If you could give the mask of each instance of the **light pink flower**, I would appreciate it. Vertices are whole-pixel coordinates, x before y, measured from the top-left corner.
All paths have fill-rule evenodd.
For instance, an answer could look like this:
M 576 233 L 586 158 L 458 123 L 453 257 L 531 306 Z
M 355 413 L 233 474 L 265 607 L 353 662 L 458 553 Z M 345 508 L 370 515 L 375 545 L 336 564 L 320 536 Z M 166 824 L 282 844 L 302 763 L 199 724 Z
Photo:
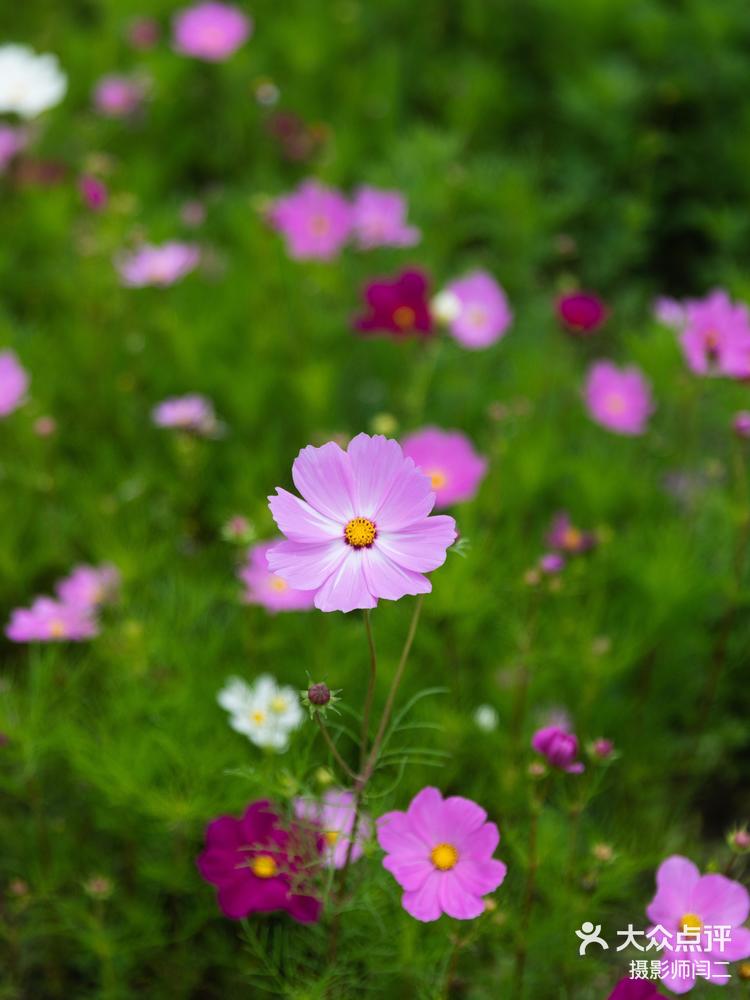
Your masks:
M 10 640 L 16 642 L 81 641 L 98 635 L 98 627 L 90 609 L 67 604 L 44 596 L 35 599 L 29 609 L 19 608 L 13 611 L 5 633 Z
M 248 551 L 247 562 L 239 570 L 238 576 L 245 585 L 244 599 L 246 603 L 260 605 L 270 612 L 305 610 L 314 607 L 314 591 L 293 589 L 282 578 L 271 572 L 267 562 L 267 553 L 277 544 L 271 541 L 252 546 Z
M 685 308 L 684 304 L 674 299 L 665 296 L 661 296 L 656 299 L 653 305 L 653 309 L 654 317 L 662 324 L 678 330 L 682 329 L 685 323 L 686 317 Z
M 404 247 L 412 246 L 419 242 L 421 235 L 420 230 L 406 223 L 407 205 L 405 197 L 398 191 L 384 190 L 362 185 L 356 192 L 352 208 L 352 221 L 354 237 L 360 249 L 366 250 L 381 246 Z
M 323 855 L 329 867 L 339 869 L 344 867 L 349 851 L 355 816 L 354 795 L 351 791 L 331 789 L 325 792 L 321 801 L 309 798 L 297 798 L 294 802 L 295 817 L 312 827 L 312 831 L 322 833 L 324 843 Z M 350 861 L 356 861 L 362 856 L 364 843 L 369 839 L 372 833 L 372 824 L 367 816 L 360 815 L 356 837 L 351 848 Z
M 144 96 L 144 88 L 142 82 L 120 75 L 109 75 L 100 79 L 95 86 L 93 97 L 94 107 L 99 114 L 111 118 L 127 118 L 134 114 L 141 106 Z
M 484 912 L 484 896 L 498 888 L 505 878 L 507 866 L 492 856 L 499 842 L 498 827 L 488 821 L 486 811 L 469 799 L 454 796 L 444 799 L 436 788 L 426 787 L 415 796 L 406 812 L 394 811 L 381 816 L 377 823 L 377 838 L 382 849 L 387 852 L 383 864 L 404 890 L 402 906 L 415 919 L 425 922 L 436 920 L 444 913 L 456 919 L 474 919 Z
M 175 50 L 185 55 L 211 62 L 220 62 L 226 60 L 251 36 L 253 21 L 236 6 L 210 0 L 178 12 L 173 21 L 173 43 Z
M 206 436 L 210 436 L 216 432 L 218 424 L 211 401 L 199 394 L 189 394 L 179 397 L 171 397 L 158 404 L 152 411 L 153 422 L 159 427 L 172 428 L 189 431 Z
M 487 460 L 476 452 L 468 437 L 457 431 L 445 431 L 435 427 L 427 427 L 406 437 L 402 443 L 403 451 L 430 480 L 436 495 L 435 508 L 443 508 L 453 504 L 470 500 L 474 497 L 487 471 Z
M 750 957 L 750 930 L 743 926 L 750 912 L 750 897 L 744 886 L 719 874 L 701 875 L 697 867 L 685 857 L 674 855 L 662 862 L 656 874 L 657 891 L 647 909 L 647 916 L 657 928 L 653 936 L 656 942 L 666 940 L 673 948 L 678 931 L 695 934 L 700 946 L 700 959 L 711 962 L 709 981 L 725 986 L 727 980 L 719 977 L 728 973 L 728 967 L 718 963 L 737 961 Z M 671 968 L 662 977 L 663 984 L 677 994 L 683 994 L 691 990 L 695 984 L 695 975 L 673 976 Z M 708 928 L 716 928 L 721 926 L 730 927 L 729 941 L 722 947 L 709 936 Z
M 4 172 L 15 157 L 24 149 L 28 142 L 28 134 L 24 129 L 2 124 L 0 124 L 0 173 Z
M 483 349 L 498 341 L 507 331 L 512 321 L 512 312 L 503 289 L 488 272 L 477 270 L 449 284 L 443 294 L 452 298 L 455 302 L 453 313 L 448 320 L 448 328 L 453 337 L 463 346 L 469 349 Z
M 585 401 L 589 414 L 594 421 L 613 432 L 625 435 L 639 435 L 645 432 L 648 420 L 654 409 L 649 383 L 636 366 L 619 368 L 610 361 L 600 361 L 594 363 L 589 370 L 585 388 Z
M 308 446 L 301 451 L 293 464 L 292 479 L 304 500 L 280 488 L 268 501 L 275 521 L 287 540 L 277 544 L 268 554 L 268 567 L 297 589 L 315 590 L 315 606 L 324 611 L 345 611 L 376 606 L 378 599 L 397 600 L 404 596 L 431 592 L 431 583 L 423 574 L 441 566 L 456 535 L 454 519 L 445 515 L 429 516 L 436 500 L 429 481 L 403 453 L 397 441 L 361 433 L 350 442 L 346 452 L 332 441 L 321 447 Z
M 98 567 L 89 565 L 77 565 L 69 575 L 58 582 L 55 589 L 58 597 L 64 604 L 86 610 L 92 610 L 106 603 L 110 603 L 116 599 L 120 581 L 120 574 L 113 564 L 104 564 Z
M 129 254 L 122 255 L 116 262 L 123 284 L 130 287 L 142 287 L 152 285 L 162 287 L 172 285 L 194 269 L 199 264 L 200 252 L 196 245 L 173 241 L 159 245 L 145 244 Z
M 29 383 L 29 378 L 27 373 L 20 363 L 15 353 L 11 350 L 0 351 L 0 417 L 7 416 L 24 403 Z
M 329 260 L 336 256 L 349 238 L 352 224 L 352 211 L 350 205 L 341 193 L 314 180 L 305 180 L 295 191 L 276 200 L 269 216 L 271 223 L 285 237 L 288 254 L 295 259 L 314 259 Z
M 739 303 L 733 303 L 724 290 L 715 290 L 701 300 L 689 300 L 685 306 L 684 326 L 680 335 L 680 343 L 687 363 L 691 370 L 701 375 L 721 375 L 739 378 L 750 378 L 750 316 L 746 305 Z

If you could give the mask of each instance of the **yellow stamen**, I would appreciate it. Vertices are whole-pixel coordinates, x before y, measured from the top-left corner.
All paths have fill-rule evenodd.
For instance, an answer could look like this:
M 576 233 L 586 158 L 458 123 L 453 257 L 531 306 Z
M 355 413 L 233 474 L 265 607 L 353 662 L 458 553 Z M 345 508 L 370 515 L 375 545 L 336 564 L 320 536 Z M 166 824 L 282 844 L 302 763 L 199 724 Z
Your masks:
M 256 855 L 252 860 L 250 866 L 253 873 L 260 878 L 269 878 L 275 876 L 278 870 L 276 862 L 271 855 Z
M 310 228 L 314 236 L 323 236 L 330 230 L 330 224 L 328 218 L 321 215 L 314 215 L 310 221 Z
M 430 478 L 433 490 L 438 490 L 444 487 L 447 482 L 447 478 L 444 472 L 438 470 L 434 470 L 427 473 Z
M 452 844 L 446 843 L 440 843 L 431 850 L 430 859 L 435 868 L 441 871 L 446 871 L 452 869 L 458 861 L 459 857 L 458 851 Z
M 271 701 L 270 706 L 272 711 L 276 713 L 280 713 L 284 712 L 287 708 L 287 700 L 281 696 L 275 696 Z
M 362 517 L 355 517 L 346 524 L 344 531 L 345 542 L 355 548 L 368 547 L 372 545 L 377 535 L 376 525 L 372 520 Z
M 51 638 L 64 638 L 66 634 L 67 630 L 65 622 L 59 619 L 53 619 L 49 624 L 49 633 Z
M 682 933 L 700 934 L 703 928 L 703 923 L 700 917 L 693 913 L 688 913 L 683 915 L 679 923 L 679 928 Z
M 250 713 L 250 718 L 254 723 L 260 724 L 264 722 L 266 717 L 265 713 L 261 710 L 255 710 Z
M 284 580 L 277 576 L 273 575 L 270 579 L 269 584 L 272 590 L 280 593 L 288 589 L 288 584 Z
M 335 830 L 329 830 L 324 832 L 323 836 L 329 846 L 333 846 L 337 843 L 339 836 L 339 831 Z
M 626 404 L 622 395 L 617 392 L 611 392 L 606 398 L 605 403 L 607 411 L 614 416 L 622 415 L 626 409 Z
M 392 318 L 394 323 L 399 329 L 404 330 L 412 329 L 416 319 L 416 314 L 414 310 L 407 306 L 399 306 L 394 310 Z
M 582 535 L 579 529 L 572 527 L 568 527 L 564 532 L 562 538 L 562 544 L 565 549 L 575 549 L 582 543 Z

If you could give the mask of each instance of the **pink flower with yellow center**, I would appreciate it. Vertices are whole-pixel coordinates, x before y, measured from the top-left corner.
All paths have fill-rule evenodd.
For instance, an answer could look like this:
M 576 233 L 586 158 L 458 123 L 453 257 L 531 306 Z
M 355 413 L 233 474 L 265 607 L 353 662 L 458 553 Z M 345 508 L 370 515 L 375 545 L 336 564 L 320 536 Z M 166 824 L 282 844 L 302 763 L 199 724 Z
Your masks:
M 405 247 L 414 245 L 420 241 L 420 231 L 406 223 L 407 206 L 405 197 L 399 192 L 364 186 L 357 190 L 352 207 L 352 220 L 354 237 L 360 249 L 370 249 L 382 246 Z
M 7 416 L 24 403 L 29 384 L 29 376 L 20 363 L 16 354 L 12 350 L 0 351 L 0 417 Z
M 353 862 L 362 857 L 364 845 L 372 834 L 372 825 L 368 816 L 360 815 L 355 839 L 352 844 L 352 839 L 355 817 L 354 793 L 344 790 L 330 789 L 324 793 L 321 801 L 309 798 L 297 798 L 294 804 L 296 818 L 306 824 L 323 838 L 323 855 L 329 867 L 340 869 L 344 867 L 348 859 Z
M 244 602 L 260 605 L 270 612 L 306 610 L 314 607 L 314 592 L 293 589 L 279 576 L 271 572 L 268 566 L 267 557 L 268 553 L 274 546 L 276 542 L 265 542 L 253 546 L 248 550 L 246 563 L 241 567 L 238 574 L 240 579 L 245 585 Z
M 226 60 L 245 43 L 252 33 L 253 22 L 239 7 L 214 0 L 209 0 L 181 11 L 175 16 L 173 23 L 173 44 L 176 52 L 209 62 L 221 62 Z
M 645 432 L 649 418 L 654 409 L 650 385 L 637 367 L 629 366 L 620 368 L 608 360 L 594 363 L 589 370 L 586 381 L 584 396 L 587 409 L 592 419 L 607 429 L 623 435 L 639 435 Z
M 284 236 L 289 256 L 295 259 L 312 259 L 329 260 L 336 257 L 350 236 L 352 221 L 351 206 L 341 193 L 314 180 L 305 180 L 295 191 L 276 200 L 269 215 L 270 223 Z
M 151 286 L 164 287 L 174 284 L 197 267 L 200 260 L 200 251 L 195 245 L 173 241 L 158 245 L 144 244 L 135 251 L 121 255 L 115 262 L 123 285 L 130 287 L 140 287 Z
M 13 611 L 5 633 L 10 640 L 16 642 L 41 642 L 82 641 L 98 635 L 98 628 L 90 607 L 71 605 L 42 596 L 35 599 L 29 609 L 20 608 Z
M 453 504 L 470 500 L 475 496 L 487 470 L 487 460 L 476 452 L 469 438 L 457 431 L 445 431 L 435 427 L 427 427 L 406 437 L 402 443 L 404 454 L 413 460 L 416 466 L 429 478 L 436 495 L 435 508 L 443 508 Z
M 448 285 L 439 298 L 444 303 L 450 303 L 446 317 L 450 333 L 464 347 L 474 350 L 485 348 L 496 342 L 507 332 L 513 317 L 505 292 L 488 271 L 477 270 Z

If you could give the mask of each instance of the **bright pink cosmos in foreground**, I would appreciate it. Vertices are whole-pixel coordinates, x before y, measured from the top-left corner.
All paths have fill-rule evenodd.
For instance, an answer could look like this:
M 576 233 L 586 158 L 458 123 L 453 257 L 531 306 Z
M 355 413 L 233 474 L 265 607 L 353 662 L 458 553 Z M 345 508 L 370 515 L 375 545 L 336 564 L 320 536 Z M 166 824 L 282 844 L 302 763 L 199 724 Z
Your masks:
M 457 919 L 473 919 L 484 911 L 484 896 L 498 888 L 505 878 L 507 866 L 492 856 L 500 840 L 497 825 L 487 821 L 487 813 L 473 801 L 457 796 L 444 799 L 436 788 L 426 787 L 415 796 L 406 812 L 394 811 L 383 815 L 377 822 L 377 839 L 386 856 L 382 863 L 403 889 L 402 906 L 412 917 L 425 922 L 436 920 L 444 913 Z
M 428 284 L 426 276 L 419 270 L 405 270 L 394 278 L 371 282 L 365 289 L 365 298 L 369 309 L 368 313 L 355 320 L 355 328 L 364 333 L 389 332 L 399 337 L 415 334 L 427 335 L 432 332 L 433 324 L 428 301 Z
M 244 601 L 249 604 L 256 604 L 264 607 L 270 612 L 306 610 L 314 606 L 314 592 L 293 589 L 283 580 L 269 569 L 266 556 L 276 543 L 272 542 L 265 542 L 253 546 L 248 550 L 246 563 L 240 568 L 238 576 L 245 585 Z
M 664 995 L 658 991 L 654 983 L 644 980 L 632 980 L 629 978 L 623 978 L 616 985 L 608 1000 L 665 1000 Z
M 719 874 L 701 875 L 697 867 L 687 858 L 676 855 L 668 858 L 661 864 L 656 874 L 657 891 L 647 909 L 647 914 L 652 923 L 672 935 L 671 939 L 658 930 L 653 936 L 657 942 L 665 938 L 674 947 L 677 932 L 685 930 L 698 934 L 701 948 L 699 959 L 712 962 L 710 981 L 723 986 L 728 981 L 719 977 L 729 972 L 728 967 L 717 963 L 736 961 L 750 957 L 750 930 L 742 926 L 750 914 L 750 897 L 744 886 Z M 696 982 L 693 975 L 673 977 L 668 969 L 667 974 L 662 976 L 663 983 L 676 994 L 683 994 L 692 989 Z M 718 943 L 710 940 L 706 928 L 723 926 L 732 927 L 729 941 L 721 949 Z
M 594 421 L 613 432 L 625 435 L 640 435 L 646 430 L 647 422 L 654 408 L 649 383 L 636 366 L 619 367 L 608 361 L 594 362 L 589 370 L 585 388 L 585 401 L 589 414 Z
M 309 923 L 319 920 L 321 906 L 320 901 L 310 894 L 305 873 L 318 857 L 320 844 L 307 832 L 295 825 L 285 827 L 267 800 L 250 804 L 240 819 L 223 815 L 210 823 L 206 831 L 206 848 L 197 860 L 198 871 L 205 880 L 217 886 L 218 903 L 223 913 L 233 919 L 241 919 L 255 913 L 285 910 L 298 922 Z
M 158 286 L 163 287 L 171 285 L 195 269 L 200 259 L 200 251 L 196 245 L 172 241 L 161 245 L 145 244 L 131 253 L 123 255 L 115 261 L 123 284 L 130 287 Z
M 171 397 L 158 404 L 152 411 L 153 422 L 160 427 L 181 429 L 202 435 L 209 436 L 217 430 L 217 421 L 211 401 L 199 394 L 188 394 L 180 397 Z
M 460 502 L 471 500 L 475 495 L 487 470 L 487 460 L 476 452 L 469 438 L 457 431 L 445 431 L 435 427 L 427 427 L 406 437 L 402 443 L 403 451 L 430 480 L 436 495 L 435 507 L 442 508 Z
M 175 50 L 185 55 L 211 62 L 218 62 L 226 60 L 249 38 L 253 28 L 252 20 L 234 5 L 208 1 L 178 12 L 173 21 L 173 43 Z
M 750 315 L 746 306 L 740 303 L 733 303 L 724 290 L 714 290 L 701 300 L 693 300 L 686 302 L 684 310 L 684 323 L 680 337 L 680 343 L 687 363 L 691 370 L 701 375 L 721 375 L 740 378 L 750 377 Z
M 535 732 L 532 738 L 532 748 L 545 757 L 550 766 L 563 770 L 569 773 L 583 773 L 584 765 L 576 759 L 579 752 L 579 744 L 576 736 L 560 726 L 553 725 L 541 729 Z
M 24 129 L 2 124 L 0 124 L 0 173 L 4 172 L 16 155 L 24 149 L 28 141 L 28 135 Z
M 109 75 L 100 79 L 96 85 L 93 96 L 94 107 L 102 116 L 113 118 L 125 118 L 134 114 L 141 105 L 144 95 L 144 88 L 140 82 L 125 76 Z
M 359 247 L 365 250 L 381 246 L 405 247 L 417 244 L 421 236 L 420 230 L 406 223 L 407 205 L 405 197 L 399 192 L 363 186 L 357 190 L 352 207 L 352 221 L 354 237 Z
M 29 376 L 21 365 L 15 353 L 11 350 L 0 351 L 0 417 L 6 416 L 18 408 L 24 402 L 29 383 Z
M 604 323 L 608 316 L 608 311 L 606 305 L 596 294 L 588 292 L 576 292 L 561 296 L 557 301 L 556 308 L 559 320 L 570 330 L 575 333 L 584 334 L 594 333 Z
M 90 608 L 75 606 L 43 596 L 35 599 L 29 609 L 18 608 L 12 612 L 10 621 L 5 631 L 6 637 L 15 642 L 81 641 L 93 637 L 99 632 Z
M 55 589 L 62 603 L 85 610 L 92 610 L 106 603 L 110 603 L 116 598 L 120 582 L 120 575 L 116 567 L 110 563 L 99 566 L 83 565 L 76 566 L 69 575 L 58 582 Z
M 293 192 L 276 200 L 270 213 L 270 222 L 284 236 L 289 256 L 295 259 L 314 259 L 329 260 L 336 256 L 349 238 L 352 224 L 351 207 L 343 194 L 314 180 L 306 180 Z
M 331 867 L 339 869 L 344 867 L 349 851 L 355 816 L 354 796 L 352 792 L 332 789 L 325 792 L 322 802 L 312 799 L 296 799 L 294 803 L 295 815 L 315 832 L 322 836 L 324 843 L 323 854 L 327 864 Z M 364 843 L 371 837 L 372 826 L 368 817 L 360 815 L 356 837 L 351 848 L 350 862 L 356 861 L 362 856 Z
M 268 554 L 268 567 L 294 588 L 315 591 L 314 605 L 322 611 L 344 611 L 375 607 L 379 598 L 397 600 L 404 596 L 431 592 L 431 584 L 424 575 L 444 563 L 447 549 L 456 538 L 454 519 L 445 515 L 429 516 L 436 500 L 429 481 L 403 453 L 397 441 L 362 433 L 353 439 L 345 452 L 334 441 L 317 448 L 309 445 L 300 452 L 292 467 L 292 479 L 304 500 L 280 488 L 268 501 L 275 521 L 287 540 L 276 545 Z
M 479 349 L 487 347 L 498 340 L 507 332 L 513 317 L 507 298 L 502 288 L 488 272 L 477 270 L 448 285 L 444 294 L 454 297 L 455 303 L 454 315 L 448 320 L 448 327 L 453 337 L 467 349 Z

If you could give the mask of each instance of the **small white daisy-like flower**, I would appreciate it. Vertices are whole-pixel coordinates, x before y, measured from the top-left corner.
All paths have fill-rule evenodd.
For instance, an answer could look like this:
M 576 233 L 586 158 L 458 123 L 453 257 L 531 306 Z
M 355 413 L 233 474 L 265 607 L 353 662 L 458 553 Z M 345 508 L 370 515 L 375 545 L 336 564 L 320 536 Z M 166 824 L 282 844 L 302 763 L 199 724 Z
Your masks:
M 497 728 L 499 719 L 497 711 L 493 706 L 486 704 L 482 704 L 476 708 L 473 717 L 475 723 L 479 729 L 485 732 L 493 731 Z
M 272 676 L 265 674 L 259 676 L 250 684 L 237 677 L 229 678 L 217 697 L 219 705 L 229 713 L 232 728 L 248 737 L 255 745 L 283 752 L 287 749 L 290 733 L 301 725 L 303 714 L 296 689 L 279 685 Z
M 50 54 L 38 54 L 26 46 L 15 44 L 0 45 L 0 112 L 15 113 L 26 119 L 31 119 L 59 103 L 67 91 L 67 77 L 60 67 L 57 57 Z

